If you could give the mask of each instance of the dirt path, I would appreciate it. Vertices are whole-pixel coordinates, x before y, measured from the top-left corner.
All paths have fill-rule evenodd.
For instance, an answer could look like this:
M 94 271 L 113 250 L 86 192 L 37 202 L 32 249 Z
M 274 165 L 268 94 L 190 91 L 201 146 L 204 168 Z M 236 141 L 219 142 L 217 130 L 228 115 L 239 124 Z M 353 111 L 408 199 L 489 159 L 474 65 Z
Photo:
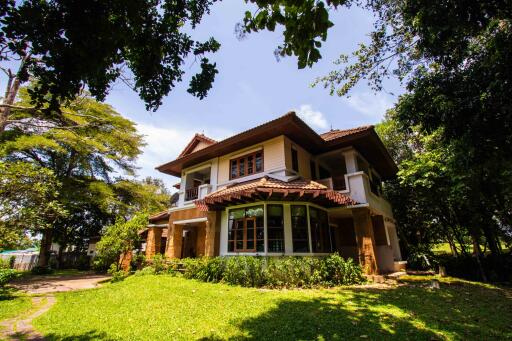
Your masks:
M 32 308 L 28 314 L 26 313 L 22 315 L 0 322 L 0 340 L 28 340 L 32 341 L 41 340 L 45 338 L 33 328 L 32 321 L 46 312 L 55 304 L 56 300 L 53 293 L 57 292 L 70 291 L 93 288 L 98 286 L 100 282 L 104 281 L 110 278 L 109 276 L 90 274 L 82 274 L 84 275 L 62 276 L 36 276 L 17 281 L 12 284 L 12 287 L 33 295 L 38 295 L 32 297 Z
M 44 340 L 44 337 L 33 328 L 32 321 L 36 318 L 48 311 L 55 302 L 55 297 L 52 295 L 45 296 L 36 296 L 32 298 L 32 303 L 35 308 L 28 316 L 20 316 L 0 322 L 0 329 L 1 327 L 0 336 L 6 340 L 29 340 L 33 341 L 40 340 Z

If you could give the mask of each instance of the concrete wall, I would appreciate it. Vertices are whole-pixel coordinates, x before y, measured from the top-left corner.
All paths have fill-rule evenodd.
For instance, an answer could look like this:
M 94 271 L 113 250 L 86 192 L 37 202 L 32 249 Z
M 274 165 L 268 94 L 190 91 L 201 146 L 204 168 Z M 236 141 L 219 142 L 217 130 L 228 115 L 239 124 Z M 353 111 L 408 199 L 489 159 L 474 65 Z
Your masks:
M 292 154 L 291 150 L 293 149 L 297 150 L 298 155 L 298 159 L 299 169 L 298 174 L 303 177 L 307 179 L 311 179 L 311 172 L 310 163 L 312 156 L 311 154 L 288 138 L 284 136 L 284 142 L 285 164 L 287 171 L 292 171 Z

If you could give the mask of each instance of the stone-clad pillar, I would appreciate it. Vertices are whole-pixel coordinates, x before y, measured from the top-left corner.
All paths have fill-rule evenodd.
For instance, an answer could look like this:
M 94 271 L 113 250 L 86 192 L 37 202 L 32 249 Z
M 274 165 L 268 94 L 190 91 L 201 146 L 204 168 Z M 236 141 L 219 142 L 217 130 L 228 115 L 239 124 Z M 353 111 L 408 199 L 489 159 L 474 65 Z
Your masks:
M 181 258 L 181 253 L 183 233 L 183 225 L 176 225 L 171 221 L 169 225 L 166 254 L 166 258 Z
M 161 245 L 162 228 L 156 227 L 152 227 L 148 228 L 148 233 L 146 245 L 146 259 L 148 260 L 152 258 L 155 254 L 160 253 Z
M 215 247 L 216 227 L 217 225 L 216 220 L 217 216 L 217 212 L 208 212 L 207 217 L 208 220 L 205 223 L 205 230 L 206 234 L 205 239 L 205 250 L 204 255 L 212 258 L 215 254 Z
M 375 241 L 372 222 L 369 209 L 367 208 L 354 208 L 352 211 L 357 244 L 360 264 L 366 274 L 378 274 L 378 268 L 376 258 Z

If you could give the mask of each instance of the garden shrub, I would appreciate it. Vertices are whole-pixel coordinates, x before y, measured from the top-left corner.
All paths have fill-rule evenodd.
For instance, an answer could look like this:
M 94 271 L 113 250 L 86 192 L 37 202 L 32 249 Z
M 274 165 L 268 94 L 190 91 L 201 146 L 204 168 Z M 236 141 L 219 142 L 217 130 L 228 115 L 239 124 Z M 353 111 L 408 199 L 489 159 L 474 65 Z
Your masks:
M 19 276 L 20 274 L 21 273 L 13 269 L 5 268 L 0 268 L 0 287 L 3 286 L 13 279 Z
M 427 246 L 420 246 L 416 247 L 412 247 L 407 258 L 407 265 L 408 269 L 425 271 L 426 270 L 434 270 L 438 264 L 438 259 L 431 249 Z
M 121 269 L 120 271 L 116 263 L 113 263 L 107 272 L 112 276 L 111 281 L 112 282 L 118 282 L 124 280 L 129 274 L 129 273 Z
M 445 267 L 447 275 L 474 281 L 482 281 L 482 277 L 480 271 L 476 258 L 472 255 L 459 255 L 457 256 L 447 254 L 438 256 L 438 263 Z M 481 258 L 481 262 L 486 274 L 488 280 L 494 282 L 512 282 L 512 254 L 508 253 L 494 258 L 492 255 L 486 255 Z
M 15 264 L 16 260 L 16 256 L 13 255 L 9 257 L 9 259 L 8 263 L 9 269 L 14 269 Z
M 360 283 L 365 281 L 362 269 L 359 265 L 354 263 L 353 259 L 350 258 L 346 260 L 336 253 L 325 257 L 321 264 L 321 274 L 323 283 L 330 286 L 341 285 L 345 285 L 355 283 Z
M 155 254 L 151 260 L 151 264 L 154 270 L 155 274 L 159 274 L 163 273 L 167 271 L 167 266 L 165 261 L 165 257 L 160 254 Z
M 141 269 L 142 270 L 138 270 L 133 274 L 136 276 L 152 275 L 155 274 L 155 269 L 151 266 L 147 266 Z
M 326 286 L 358 284 L 365 281 L 361 267 L 350 259 L 346 260 L 337 254 L 334 254 L 324 258 L 314 257 L 268 257 L 236 256 L 190 259 L 181 260 L 185 268 L 184 277 L 209 282 L 220 282 L 248 287 L 310 287 L 322 285 Z
M 32 268 L 31 273 L 35 275 L 45 275 L 52 274 L 54 271 L 52 267 L 48 266 L 34 266 L 36 267 Z

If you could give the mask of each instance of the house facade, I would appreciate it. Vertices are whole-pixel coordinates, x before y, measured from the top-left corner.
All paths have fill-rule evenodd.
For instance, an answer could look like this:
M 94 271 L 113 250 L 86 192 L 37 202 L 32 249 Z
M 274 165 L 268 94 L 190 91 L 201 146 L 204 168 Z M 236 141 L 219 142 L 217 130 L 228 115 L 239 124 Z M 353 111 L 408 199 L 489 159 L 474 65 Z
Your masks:
M 179 199 L 175 207 L 151 217 L 148 227 L 144 233 L 146 258 L 150 258 L 158 252 L 172 258 L 208 256 L 251 255 L 271 256 L 294 255 L 320 256 L 335 252 L 360 262 L 367 274 L 392 272 L 402 263 L 395 222 L 390 204 L 381 195 L 381 182 L 394 176 L 398 169 L 371 125 L 347 130 L 332 130 L 320 136 L 294 113 L 290 112 L 274 120 L 218 142 L 198 133 L 176 159 L 156 168 L 161 172 L 178 177 L 182 180 L 174 186 L 179 190 Z

